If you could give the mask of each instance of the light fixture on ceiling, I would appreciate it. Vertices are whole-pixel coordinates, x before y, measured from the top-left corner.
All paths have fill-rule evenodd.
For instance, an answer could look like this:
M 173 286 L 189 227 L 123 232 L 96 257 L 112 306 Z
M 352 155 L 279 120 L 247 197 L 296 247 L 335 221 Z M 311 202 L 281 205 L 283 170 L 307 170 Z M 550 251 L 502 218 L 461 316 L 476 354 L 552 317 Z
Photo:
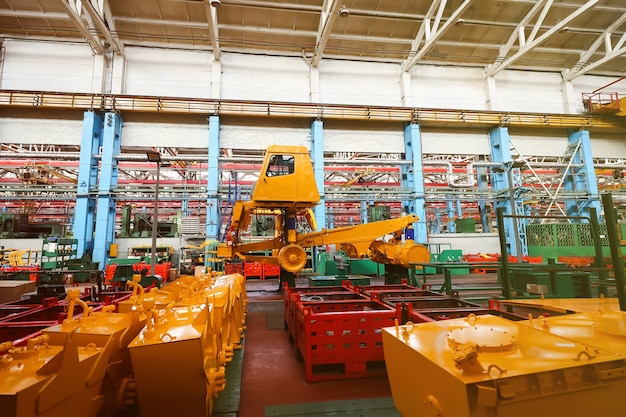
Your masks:
M 347 17 L 350 13 L 350 11 L 344 6 L 346 5 L 342 5 L 339 10 L 338 13 L 340 17 Z
M 221 1 L 219 0 L 211 0 L 210 3 L 211 6 L 215 7 L 219 7 L 221 5 Z
M 465 20 L 461 18 L 460 18 L 456 20 L 455 25 L 463 25 L 465 24 Z

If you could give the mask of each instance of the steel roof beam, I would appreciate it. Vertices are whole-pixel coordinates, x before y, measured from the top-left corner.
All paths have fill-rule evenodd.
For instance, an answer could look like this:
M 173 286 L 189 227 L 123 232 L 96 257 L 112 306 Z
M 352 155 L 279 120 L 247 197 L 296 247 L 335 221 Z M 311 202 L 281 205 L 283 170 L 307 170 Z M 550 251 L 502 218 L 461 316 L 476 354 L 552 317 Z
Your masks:
M 619 49 L 615 49 L 608 53 L 602 58 L 588 65 L 572 74 L 568 74 L 570 80 L 576 77 L 584 74 L 594 69 L 599 66 L 609 62 L 614 59 L 623 56 L 626 52 L 626 46 L 621 46 Z M 626 34 L 624 34 L 618 43 L 621 45 L 623 45 L 626 40 Z
M 424 19 L 415 39 L 412 41 L 411 52 L 416 51 L 415 55 L 408 57 L 402 64 L 402 71 L 409 71 L 435 44 L 440 37 L 456 22 L 458 18 L 470 4 L 472 0 L 465 0 L 452 14 L 444 24 L 440 28 L 439 25 L 447 0 L 434 0 Z M 431 28 L 431 22 L 433 15 L 435 19 Z M 420 48 L 423 39 L 425 40 L 423 46 Z
M 221 52 L 219 40 L 219 30 L 217 16 L 217 8 L 210 5 L 210 0 L 204 0 L 204 6 L 208 27 L 210 37 L 215 61 L 219 61 L 221 57 Z
M 570 81 L 577 77 L 586 73 L 595 67 L 587 64 L 589 60 L 602 44 L 604 44 L 606 53 L 604 57 L 599 60 L 599 64 L 595 62 L 592 65 L 598 66 L 620 55 L 614 53 L 616 49 L 619 50 L 624 43 L 626 33 L 622 34 L 620 39 L 615 46 L 611 45 L 611 36 L 617 28 L 619 28 L 626 20 L 626 13 L 624 13 L 616 19 L 594 42 L 584 53 L 582 53 L 579 60 L 574 67 L 564 72 L 563 79 L 566 81 Z
M 317 67 L 322 57 L 333 27 L 335 21 L 338 16 L 338 14 L 340 7 L 340 0 L 324 0 L 324 4 L 323 9 L 320 15 L 320 18 L 315 49 L 311 58 L 310 63 L 312 67 Z
M 597 4 L 599 0 L 589 0 L 582 6 L 555 25 L 549 30 L 539 37 L 534 39 L 520 47 L 519 51 L 498 65 L 497 61 L 486 69 L 487 76 L 495 76 L 497 73 L 506 68 L 540 44 L 544 42 L 564 28 L 565 28 L 567 24 Z
M 544 1 L 545 0 L 539 0 L 521 20 L 514 30 L 506 43 L 501 48 L 499 52 L 498 58 L 496 58 L 496 62 L 502 62 L 508 54 L 513 46 L 515 41 L 519 39 L 520 48 L 524 46 L 526 42 L 525 35 L 525 29 L 530 21 L 538 11 Z M 548 9 L 553 0 L 549 0 L 547 5 Z M 537 24 L 534 28 L 538 28 Z M 544 5 L 544 11 L 546 8 Z
M 111 12 L 109 7 L 108 0 L 98 0 L 99 4 L 95 5 L 93 4 L 95 0 L 84 0 L 82 4 L 92 22 L 101 34 L 111 46 L 114 52 L 123 55 L 123 46 L 118 37 L 111 32 L 115 27 L 115 22 L 113 21 Z M 104 11 L 108 10 L 108 14 Z
M 81 16 L 82 14 L 82 1 L 66 0 L 61 0 L 62 5 L 66 8 L 67 14 L 74 23 L 77 28 L 94 51 L 99 54 L 103 53 L 105 49 L 99 39 L 93 35 L 90 28 L 86 26 Z

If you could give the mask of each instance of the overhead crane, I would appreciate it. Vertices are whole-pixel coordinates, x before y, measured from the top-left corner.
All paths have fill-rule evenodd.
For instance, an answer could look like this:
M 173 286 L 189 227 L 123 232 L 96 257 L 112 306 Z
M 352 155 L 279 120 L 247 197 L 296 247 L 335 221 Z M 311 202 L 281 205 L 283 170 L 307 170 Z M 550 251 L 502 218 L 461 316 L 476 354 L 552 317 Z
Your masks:
M 0 107 L 96 110 L 122 112 L 163 113 L 253 117 L 257 116 L 290 118 L 389 121 L 416 123 L 426 126 L 512 126 L 558 128 L 587 128 L 617 130 L 624 130 L 626 127 L 622 121 L 600 115 L 557 114 L 419 108 L 407 107 L 277 102 L 242 100 L 231 100 L 107 94 L 71 93 L 13 90 L 2 90 L 0 94 Z

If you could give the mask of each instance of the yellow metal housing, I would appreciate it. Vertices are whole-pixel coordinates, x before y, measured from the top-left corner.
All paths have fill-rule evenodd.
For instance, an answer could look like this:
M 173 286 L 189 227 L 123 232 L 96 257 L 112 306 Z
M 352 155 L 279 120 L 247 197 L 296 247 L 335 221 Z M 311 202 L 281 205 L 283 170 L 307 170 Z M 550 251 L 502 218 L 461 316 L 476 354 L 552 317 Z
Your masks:
M 185 415 L 204 416 L 211 415 L 214 400 L 225 387 L 225 365 L 232 360 L 234 349 L 240 348 L 243 335 L 247 301 L 243 276 L 236 274 L 217 277 L 181 277 L 159 291 L 146 294 L 143 305 L 148 317 L 146 328 L 129 344 L 141 415 L 179 416 L 183 408 Z M 157 300 L 169 300 L 169 304 L 158 306 Z M 170 287 L 173 291 L 165 291 Z
M 301 146 L 270 145 L 267 149 L 265 158 L 261 168 L 260 176 L 256 183 L 252 193 L 252 200 L 257 204 L 266 205 L 271 208 L 288 207 L 297 210 L 310 208 L 316 205 L 320 199 L 307 147 Z
M 12 348 L 0 353 L 0 415 L 20 417 L 51 417 L 80 416 L 95 417 L 102 404 L 103 398 L 100 394 L 102 384 L 109 360 L 112 342 L 101 348 L 92 343 L 81 347 L 71 333 L 60 346 L 48 345 L 48 337 L 44 335 L 35 339 L 25 347 Z
M 490 315 L 384 328 L 382 333 L 385 359 L 395 405 L 404 417 L 519 417 L 565 415 L 569 417 L 587 417 L 595 415 L 606 417 L 623 417 L 626 403 L 623 393 L 626 388 L 626 364 L 624 355 L 612 349 L 610 345 L 601 347 L 593 343 L 566 335 L 558 335 L 540 328 Z

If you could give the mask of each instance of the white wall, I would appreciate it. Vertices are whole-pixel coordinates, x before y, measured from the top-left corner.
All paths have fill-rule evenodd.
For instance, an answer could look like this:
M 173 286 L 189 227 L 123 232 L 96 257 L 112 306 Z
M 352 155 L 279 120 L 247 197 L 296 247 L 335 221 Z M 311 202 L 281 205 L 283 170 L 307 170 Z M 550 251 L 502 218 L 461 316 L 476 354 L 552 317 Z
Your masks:
M 142 48 L 130 48 L 125 48 L 126 64 L 126 73 L 124 87 L 124 94 L 133 95 L 147 95 L 196 98 L 210 98 L 212 55 L 206 52 L 199 52 Z
M 80 145 L 81 141 L 83 120 L 54 119 L 46 118 L 31 118 L 0 117 L 0 143 L 31 144 Z
M 8 39 L 3 41 L 3 46 L 5 53 L 0 80 L 0 89 L 85 93 L 93 91 L 94 58 L 89 47 L 84 44 L 60 43 L 51 44 L 47 43 L 20 41 Z
M 487 131 L 480 131 L 465 129 L 456 129 L 449 131 L 437 130 L 426 128 L 420 129 L 422 140 L 422 148 L 424 154 L 454 154 L 461 155 L 465 154 L 470 155 L 489 155 L 490 151 L 489 136 Z
M 411 74 L 411 93 L 414 107 L 449 109 L 487 110 L 484 88 L 483 70 L 478 68 L 466 68 L 435 66 L 418 66 L 413 67 Z
M 537 72 L 508 70 L 499 72 L 495 77 L 496 81 L 495 103 L 491 103 L 494 110 L 518 112 L 549 113 L 563 113 L 564 109 L 561 76 L 559 73 L 547 73 Z
M 352 62 L 346 61 L 322 60 L 319 66 L 320 103 L 343 104 L 401 106 L 400 69 L 398 65 L 381 63 Z
M 155 147 L 165 147 L 174 146 L 184 148 L 196 148 L 203 149 L 205 154 L 208 147 L 208 124 L 195 124 L 147 122 L 123 122 L 121 141 L 122 147 L 144 147 L 148 144 Z
M 299 102 L 310 102 L 312 96 L 325 103 L 400 106 L 405 92 L 415 106 L 429 108 L 485 110 L 487 97 L 484 71 L 479 68 L 417 65 L 411 69 L 408 91 L 403 91 L 399 64 L 356 62 L 323 59 L 317 70 L 311 70 L 305 60 L 297 58 L 261 56 L 224 53 L 220 62 L 216 64 L 211 52 L 127 47 L 124 57 L 114 56 L 111 76 L 114 93 L 204 98 L 211 98 L 217 84 L 219 96 L 224 99 Z M 0 76 L 0 87 L 7 89 L 102 93 L 104 58 L 93 56 L 89 47 L 83 44 L 24 41 L 4 40 L 5 55 Z M 584 76 L 564 84 L 559 73 L 504 70 L 493 77 L 489 92 L 493 111 L 503 111 L 561 113 L 568 105 L 582 112 L 581 92 L 588 92 L 614 81 L 613 77 Z M 122 146 L 138 146 L 148 144 L 205 149 L 208 139 L 208 125 L 202 118 L 175 120 L 161 115 L 139 120 L 131 114 L 123 114 Z M 260 150 L 273 143 L 310 145 L 310 120 L 298 119 L 281 120 L 232 118 L 221 123 L 222 147 Z M 330 151 L 404 152 L 402 125 L 397 123 L 346 122 L 324 121 L 324 148 Z M 0 120 L 0 139 L 3 143 L 80 144 L 82 112 L 73 119 L 51 117 L 30 112 L 27 117 L 5 113 Z M 434 128 L 422 126 L 423 152 L 437 154 L 489 154 L 488 129 Z M 512 128 L 510 130 L 513 143 L 524 155 L 559 156 L 564 152 L 567 135 L 566 131 Z M 620 135 L 592 130 L 591 134 L 594 157 L 626 158 L 626 143 Z M 626 80 L 608 89 L 626 95 Z
M 264 149 L 273 144 L 290 145 L 301 145 L 310 148 L 311 141 L 310 128 L 286 127 L 271 126 L 271 127 L 261 125 L 257 126 L 252 126 L 222 125 L 220 132 L 220 145 L 224 148 L 253 150 Z
M 224 99 L 272 101 L 309 102 L 309 92 L 310 88 L 309 67 L 303 59 L 292 58 L 248 55 L 238 55 L 222 53 L 221 96 Z

